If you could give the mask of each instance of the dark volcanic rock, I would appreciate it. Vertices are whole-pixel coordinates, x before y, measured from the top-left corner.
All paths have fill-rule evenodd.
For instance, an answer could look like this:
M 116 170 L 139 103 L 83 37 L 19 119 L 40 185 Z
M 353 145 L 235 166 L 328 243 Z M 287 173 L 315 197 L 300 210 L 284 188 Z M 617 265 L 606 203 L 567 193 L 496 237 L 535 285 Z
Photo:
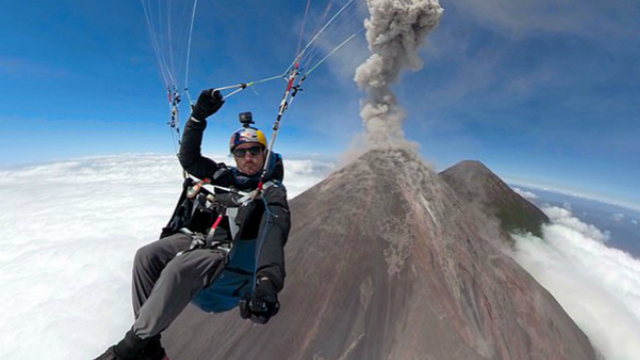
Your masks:
M 539 209 L 514 191 L 496 175 L 488 169 L 485 165 L 478 161 L 463 161 L 437 175 L 455 190 L 458 199 L 467 207 L 474 207 L 480 211 L 496 217 L 500 220 L 502 229 L 507 232 L 515 232 L 522 231 L 531 233 L 542 238 L 541 227 L 544 223 L 549 222 L 549 218 Z
M 372 151 L 291 201 L 293 226 L 287 249 L 287 286 L 281 294 L 282 308 L 279 315 L 263 327 L 240 319 L 236 311 L 214 316 L 203 313 L 192 307 L 188 308 L 166 333 L 164 339 L 170 358 L 182 360 L 224 359 L 325 360 L 578 359 L 595 360 L 594 352 L 588 340 L 552 297 L 492 241 L 482 237 L 482 222 L 466 213 L 449 186 L 418 159 L 402 151 Z

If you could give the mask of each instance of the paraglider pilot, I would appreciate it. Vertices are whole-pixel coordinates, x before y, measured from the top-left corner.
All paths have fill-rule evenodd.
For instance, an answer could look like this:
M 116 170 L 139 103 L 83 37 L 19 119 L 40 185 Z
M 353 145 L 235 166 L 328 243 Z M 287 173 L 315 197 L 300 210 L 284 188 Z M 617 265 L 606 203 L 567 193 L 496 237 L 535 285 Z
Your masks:
M 229 146 L 237 167 L 226 166 L 201 155 L 201 144 L 208 117 L 217 112 L 225 102 L 219 91 L 205 90 L 200 95 L 185 128 L 179 153 L 180 162 L 184 170 L 201 181 L 197 183 L 189 178 L 185 182 L 182 194 L 173 215 L 158 240 L 140 248 L 135 255 L 133 269 L 132 296 L 135 321 L 122 340 L 95 360 L 128 360 L 132 359 L 161 360 L 167 357 L 160 340 L 161 335 L 190 302 L 205 311 L 218 313 L 239 307 L 241 317 L 263 325 L 279 310 L 278 293 L 284 286 L 285 271 L 283 249 L 290 231 L 290 217 L 285 188 L 282 184 L 284 172 L 282 159 L 279 154 L 269 153 L 265 134 L 253 126 L 250 113 L 241 114 L 242 128 L 232 134 Z M 219 186 L 217 191 L 205 191 L 205 183 Z

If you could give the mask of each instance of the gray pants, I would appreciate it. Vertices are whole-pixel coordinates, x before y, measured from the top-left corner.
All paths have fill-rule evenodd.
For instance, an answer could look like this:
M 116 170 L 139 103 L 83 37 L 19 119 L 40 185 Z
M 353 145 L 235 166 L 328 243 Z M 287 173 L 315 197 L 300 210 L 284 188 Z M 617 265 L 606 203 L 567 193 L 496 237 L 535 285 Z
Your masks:
M 187 252 L 176 257 L 177 253 L 188 249 L 191 243 L 191 237 L 181 233 L 172 235 L 151 243 L 139 249 L 136 253 L 133 268 L 132 298 L 134 312 L 136 319 L 132 329 L 135 335 L 143 339 L 149 338 L 159 334 L 169 326 L 202 288 L 211 283 L 216 270 L 224 259 L 224 255 L 217 251 L 201 249 Z

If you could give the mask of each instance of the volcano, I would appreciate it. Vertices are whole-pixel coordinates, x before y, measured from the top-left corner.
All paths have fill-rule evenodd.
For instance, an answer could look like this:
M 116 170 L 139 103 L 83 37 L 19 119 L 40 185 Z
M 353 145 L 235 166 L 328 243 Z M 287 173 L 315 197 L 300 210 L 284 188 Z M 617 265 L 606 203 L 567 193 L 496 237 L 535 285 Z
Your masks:
M 497 218 L 500 222 L 500 228 L 507 232 L 528 232 L 542 238 L 541 225 L 548 223 L 549 219 L 542 211 L 515 192 L 503 181 L 481 162 L 465 160 L 438 174 L 456 193 L 460 201 L 467 207 L 486 214 L 491 218 Z
M 507 237 L 508 233 L 487 231 L 487 217 L 499 221 L 491 211 L 480 217 L 454 188 L 424 164 L 418 156 L 401 150 L 372 150 L 290 202 L 293 224 L 286 250 L 287 274 L 286 287 L 280 295 L 282 310 L 264 327 L 241 319 L 236 311 L 213 316 L 189 306 L 164 335 L 163 342 L 171 358 L 183 360 L 306 359 L 312 360 L 517 359 L 597 359 L 587 338 L 548 292 L 543 288 L 510 257 L 506 238 L 494 239 L 489 236 Z M 493 196 L 509 196 L 504 189 L 494 189 Z

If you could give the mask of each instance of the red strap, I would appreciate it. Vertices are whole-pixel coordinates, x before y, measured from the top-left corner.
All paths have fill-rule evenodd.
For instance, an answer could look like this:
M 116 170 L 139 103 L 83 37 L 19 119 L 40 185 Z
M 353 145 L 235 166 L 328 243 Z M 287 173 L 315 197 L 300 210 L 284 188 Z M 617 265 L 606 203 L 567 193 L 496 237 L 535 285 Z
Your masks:
M 292 75 L 291 77 L 286 91 L 290 91 L 293 85 L 295 78 L 296 77 Z M 299 62 L 297 62 L 295 66 L 292 74 L 295 74 L 297 70 L 299 67 Z
M 212 227 L 212 230 L 215 230 L 221 221 L 223 217 L 223 216 L 224 215 L 220 214 L 214 223 Z

